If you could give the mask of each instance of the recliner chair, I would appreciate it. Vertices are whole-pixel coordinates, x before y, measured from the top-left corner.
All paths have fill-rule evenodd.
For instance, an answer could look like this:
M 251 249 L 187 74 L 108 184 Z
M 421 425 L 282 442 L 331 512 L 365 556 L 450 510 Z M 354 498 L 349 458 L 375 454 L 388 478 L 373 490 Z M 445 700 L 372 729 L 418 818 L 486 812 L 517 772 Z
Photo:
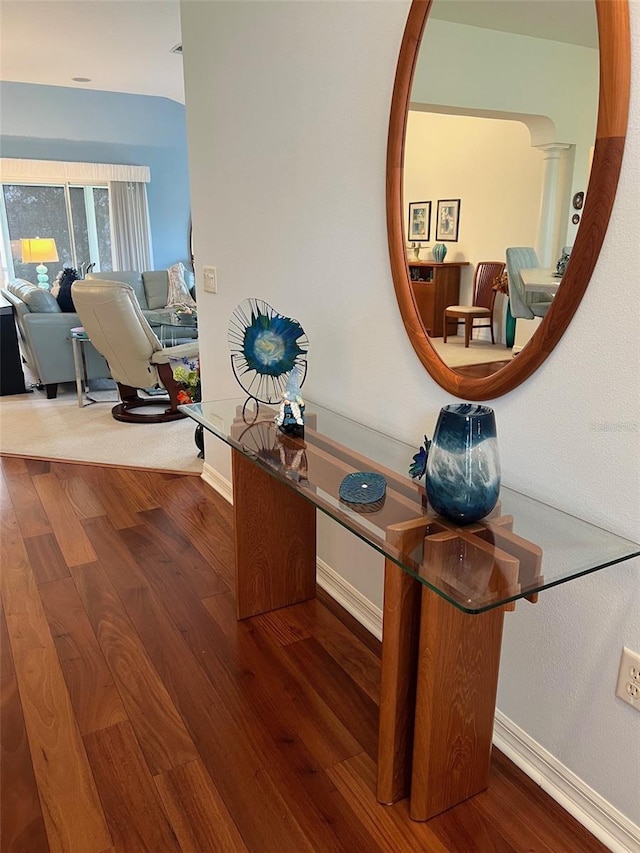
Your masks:
M 133 288 L 122 282 L 103 280 L 80 280 L 73 283 L 72 294 L 77 313 L 95 349 L 103 355 L 118 386 L 121 402 L 112 409 L 112 416 L 118 421 L 154 423 L 186 417 L 178 408 L 178 394 L 183 387 L 174 379 L 170 360 L 198 357 L 198 342 L 194 341 L 171 347 L 163 347 L 141 310 Z M 158 406 L 158 400 L 141 398 L 137 391 L 162 383 L 169 395 L 170 407 L 161 413 L 144 414 L 135 410 L 147 406 Z
M 537 255 L 534 249 L 530 247 L 508 247 L 506 251 L 506 265 L 508 280 L 510 310 L 514 318 L 532 319 L 536 317 L 544 317 L 553 302 L 544 294 L 535 292 L 527 293 L 520 274 L 520 269 L 538 268 L 540 266 Z

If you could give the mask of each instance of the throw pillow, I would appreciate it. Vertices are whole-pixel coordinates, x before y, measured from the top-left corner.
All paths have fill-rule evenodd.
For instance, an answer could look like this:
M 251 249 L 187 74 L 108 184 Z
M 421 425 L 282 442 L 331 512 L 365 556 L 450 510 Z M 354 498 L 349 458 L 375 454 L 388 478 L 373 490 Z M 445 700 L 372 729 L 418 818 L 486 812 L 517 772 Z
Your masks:
M 186 269 L 181 262 L 168 267 L 168 296 L 166 308 L 174 308 L 179 306 L 190 307 L 192 308 L 196 306 L 196 302 L 192 297 L 186 281 Z
M 58 292 L 56 298 L 62 312 L 69 313 L 75 313 L 75 308 L 71 294 L 71 287 L 74 281 L 80 278 L 76 270 L 71 268 L 64 268 L 60 277 Z

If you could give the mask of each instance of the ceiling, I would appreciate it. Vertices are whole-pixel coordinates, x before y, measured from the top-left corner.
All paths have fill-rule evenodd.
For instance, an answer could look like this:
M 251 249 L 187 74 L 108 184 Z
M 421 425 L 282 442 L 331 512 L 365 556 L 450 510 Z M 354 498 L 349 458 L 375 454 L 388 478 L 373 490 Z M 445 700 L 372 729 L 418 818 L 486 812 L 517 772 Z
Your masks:
M 432 17 L 469 25 L 594 48 L 598 47 L 597 23 L 594 0 L 512 0 L 508 3 L 504 0 L 435 0 L 431 12 Z
M 182 56 L 170 51 L 181 42 L 180 0 L 0 0 L 0 80 L 158 96 L 184 103 Z M 90 82 L 81 83 L 73 81 L 74 77 L 90 78 Z
M 0 0 L 0 80 L 158 96 L 184 103 L 182 56 L 171 51 L 181 41 L 180 0 Z M 434 17 L 500 30 L 524 33 L 539 37 L 597 47 L 594 0 L 436 0 L 432 12 Z M 75 82 L 74 77 L 90 78 L 89 82 Z

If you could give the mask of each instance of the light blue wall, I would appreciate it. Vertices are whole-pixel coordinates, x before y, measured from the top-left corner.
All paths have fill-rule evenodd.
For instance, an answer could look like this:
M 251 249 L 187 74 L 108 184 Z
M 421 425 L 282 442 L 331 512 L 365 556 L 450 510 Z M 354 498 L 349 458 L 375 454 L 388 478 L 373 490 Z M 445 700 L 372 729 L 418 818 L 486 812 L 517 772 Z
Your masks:
M 188 236 L 190 205 L 184 106 L 168 99 L 154 97 L 16 83 L 0 82 L 0 153 L 3 157 L 150 166 L 152 182 L 147 186 L 155 269 L 161 269 L 181 260 L 186 262 L 189 257 Z

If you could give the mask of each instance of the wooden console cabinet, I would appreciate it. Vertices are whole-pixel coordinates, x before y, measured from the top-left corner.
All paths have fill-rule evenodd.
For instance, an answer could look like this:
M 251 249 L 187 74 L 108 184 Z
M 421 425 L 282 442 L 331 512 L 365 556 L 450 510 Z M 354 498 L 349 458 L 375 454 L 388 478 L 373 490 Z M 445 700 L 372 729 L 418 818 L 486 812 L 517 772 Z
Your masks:
M 443 321 L 444 309 L 449 306 L 459 304 L 459 296 L 461 267 L 468 265 L 468 262 L 459 262 L 441 263 L 418 261 L 408 263 L 409 271 L 414 297 L 419 314 L 426 332 L 431 337 L 443 337 Z M 453 321 L 448 327 L 447 333 L 454 336 L 457 331 L 457 322 Z

